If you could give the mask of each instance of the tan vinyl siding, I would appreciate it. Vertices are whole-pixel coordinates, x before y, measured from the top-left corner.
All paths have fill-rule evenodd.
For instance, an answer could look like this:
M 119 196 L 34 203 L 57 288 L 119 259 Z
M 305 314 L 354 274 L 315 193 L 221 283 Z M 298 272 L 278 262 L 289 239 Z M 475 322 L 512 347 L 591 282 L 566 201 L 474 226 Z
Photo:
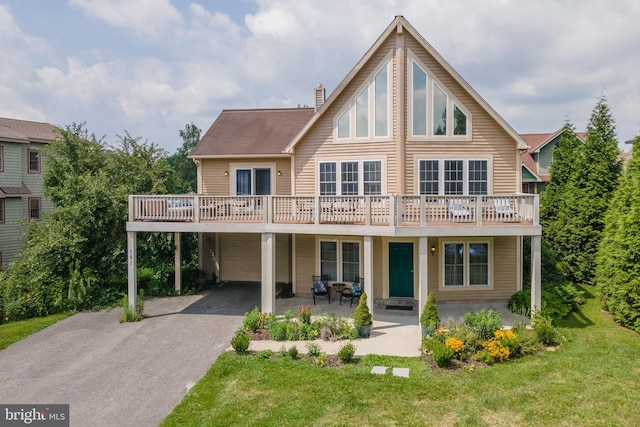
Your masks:
M 391 111 L 390 135 L 386 138 L 363 141 L 334 142 L 334 124 L 337 117 L 341 114 L 348 103 L 352 102 L 364 85 L 385 62 L 394 45 L 394 40 L 390 37 L 380 48 L 358 73 L 345 89 L 299 143 L 295 146 L 295 166 L 296 186 L 295 191 L 296 195 L 317 194 L 317 168 L 316 163 L 319 159 L 326 160 L 353 159 L 380 159 L 386 162 L 387 173 L 385 178 L 388 191 L 392 192 L 396 185 L 395 145 L 392 139 L 396 131 L 393 112 Z M 389 64 L 389 72 L 392 76 L 388 90 L 392 93 L 394 69 L 391 57 Z M 390 110 L 394 104 L 390 101 Z
M 311 294 L 311 285 L 312 275 L 319 274 L 316 270 L 316 255 L 315 236 L 311 235 L 295 235 L 296 243 L 295 241 L 296 252 L 294 255 L 294 261 L 296 265 L 295 290 L 296 294 Z
M 261 281 L 261 234 L 236 234 L 218 233 L 220 269 L 219 276 L 219 281 Z M 276 282 L 285 283 L 290 282 L 289 243 L 288 235 L 276 234 Z
M 463 106 L 471 114 L 472 134 L 472 141 L 449 141 L 445 140 L 417 141 L 411 141 L 411 131 L 408 127 L 408 119 L 405 123 L 408 141 L 406 151 L 406 165 L 407 193 L 417 193 L 416 185 L 417 181 L 414 170 L 416 158 L 426 158 L 431 154 L 444 154 L 471 158 L 474 154 L 491 156 L 493 160 L 493 193 L 514 193 L 519 192 L 516 178 L 518 171 L 516 167 L 518 153 L 516 143 L 506 132 L 453 78 L 432 56 L 421 47 L 417 40 L 406 34 L 405 45 L 419 60 L 427 66 L 427 72 L 436 78 L 453 97 L 455 101 Z M 406 98 L 407 117 L 410 117 L 408 109 L 410 105 L 411 99 L 408 92 Z M 407 80 L 407 91 L 410 89 L 411 82 Z
M 493 289 L 471 289 L 467 286 L 463 289 L 441 290 L 441 267 L 442 259 L 440 255 L 429 255 L 428 276 L 428 289 L 436 293 L 437 302 L 462 301 L 503 300 L 507 300 L 516 292 L 517 274 L 516 270 L 517 242 L 518 237 L 495 237 L 493 244 Z M 429 248 L 433 245 L 438 246 L 438 239 L 432 238 L 428 242 Z
M 201 159 L 202 177 L 202 194 L 221 195 L 232 195 L 231 189 L 232 175 L 231 165 L 235 164 L 252 165 L 274 164 L 275 168 L 274 172 L 275 178 L 275 194 L 282 195 L 290 195 L 291 191 L 290 158 L 269 158 L 235 159 Z M 279 170 L 280 176 L 276 175 Z M 229 174 L 225 176 L 225 171 Z

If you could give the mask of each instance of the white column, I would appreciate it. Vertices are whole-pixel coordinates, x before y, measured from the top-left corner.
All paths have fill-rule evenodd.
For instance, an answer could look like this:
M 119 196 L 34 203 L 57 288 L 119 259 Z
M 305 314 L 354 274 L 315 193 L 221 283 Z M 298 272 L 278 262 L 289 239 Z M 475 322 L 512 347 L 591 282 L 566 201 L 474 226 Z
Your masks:
M 425 305 L 428 297 L 428 255 L 429 257 L 428 238 L 422 235 L 419 239 L 418 278 L 419 287 L 418 291 L 419 301 L 419 305 L 418 320 L 422 314 Z
M 541 306 L 541 236 L 531 236 L 531 304 L 532 314 L 540 310 Z
M 276 281 L 275 274 L 275 235 L 272 233 L 263 233 L 261 236 L 261 247 L 262 251 L 261 266 L 261 311 L 268 313 L 275 313 L 275 298 L 276 292 L 275 285 Z
M 136 309 L 137 287 L 137 233 L 132 231 L 127 231 L 128 268 L 128 299 L 129 307 L 133 313 Z
M 373 287 L 374 283 L 373 276 L 373 245 L 372 236 L 364 236 L 363 255 L 364 263 L 363 267 L 364 283 L 364 290 L 367 295 L 367 304 L 370 311 L 373 315 L 374 298 L 373 293 Z
M 174 233 L 175 249 L 175 290 L 178 295 L 182 294 L 181 293 L 181 233 L 179 232 Z

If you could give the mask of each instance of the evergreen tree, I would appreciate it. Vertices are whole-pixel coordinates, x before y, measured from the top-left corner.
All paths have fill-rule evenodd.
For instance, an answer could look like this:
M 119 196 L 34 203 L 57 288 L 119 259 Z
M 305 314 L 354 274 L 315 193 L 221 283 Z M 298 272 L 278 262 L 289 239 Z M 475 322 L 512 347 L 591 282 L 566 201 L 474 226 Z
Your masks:
M 563 126 L 557 146 L 553 149 L 553 163 L 551 164 L 550 171 L 551 178 L 541 195 L 541 208 L 540 217 L 545 240 L 549 243 L 550 247 L 553 252 L 557 252 L 558 220 L 558 216 L 565 201 L 566 195 L 567 185 L 577 166 L 577 160 L 581 154 L 583 143 L 581 139 L 576 135 L 574 126 L 568 119 Z
M 605 219 L 605 228 L 603 232 L 597 258 L 596 281 L 601 290 L 601 294 L 603 305 L 613 316 L 616 321 L 625 326 L 640 332 L 640 154 L 637 154 L 640 149 L 640 137 L 636 137 L 633 150 L 633 154 L 626 171 L 614 196 Z
M 615 137 L 615 125 L 604 95 L 599 98 L 594 108 L 587 129 L 587 133 L 582 154 L 576 161 L 577 165 L 570 177 L 561 202 L 553 230 L 553 244 L 558 254 L 560 269 L 571 282 L 593 284 L 595 273 L 595 259 L 601 234 L 604 228 L 604 218 L 621 171 L 621 164 L 618 158 L 619 151 Z

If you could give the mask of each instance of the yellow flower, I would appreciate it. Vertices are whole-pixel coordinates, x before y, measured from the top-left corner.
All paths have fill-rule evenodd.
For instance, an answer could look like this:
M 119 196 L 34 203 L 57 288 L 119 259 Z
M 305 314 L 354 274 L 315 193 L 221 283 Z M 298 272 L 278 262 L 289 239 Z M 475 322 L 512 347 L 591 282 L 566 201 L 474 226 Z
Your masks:
M 445 340 L 445 345 L 450 348 L 454 350 L 456 353 L 460 353 L 463 349 L 464 347 L 464 343 L 460 340 L 459 339 L 454 337 L 450 337 Z
M 498 330 L 494 332 L 494 337 L 497 339 L 504 339 L 505 335 L 504 331 L 500 330 Z

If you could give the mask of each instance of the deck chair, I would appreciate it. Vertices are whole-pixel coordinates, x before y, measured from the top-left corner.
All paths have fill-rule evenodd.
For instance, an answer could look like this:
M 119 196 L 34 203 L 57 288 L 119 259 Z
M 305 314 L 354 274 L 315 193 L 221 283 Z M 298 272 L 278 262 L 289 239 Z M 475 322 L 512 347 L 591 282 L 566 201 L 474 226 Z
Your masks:
M 340 306 L 343 298 L 350 300 L 350 306 L 351 308 L 355 299 L 359 299 L 363 292 L 363 278 L 356 276 L 351 288 L 344 288 L 341 293 L 340 298 Z
M 513 217 L 518 213 L 513 209 L 511 208 L 510 204 L 510 200 L 507 198 L 503 198 L 499 199 L 493 199 L 494 207 L 494 211 L 497 217 Z
M 462 199 L 449 199 L 449 211 L 452 218 L 456 219 L 465 218 L 471 218 L 471 213 L 464 204 Z
M 312 276 L 313 284 L 311 289 L 313 298 L 314 305 L 316 305 L 316 296 L 326 296 L 330 305 L 331 300 L 330 293 L 331 295 L 331 289 L 322 278 L 321 276 L 314 275 Z

